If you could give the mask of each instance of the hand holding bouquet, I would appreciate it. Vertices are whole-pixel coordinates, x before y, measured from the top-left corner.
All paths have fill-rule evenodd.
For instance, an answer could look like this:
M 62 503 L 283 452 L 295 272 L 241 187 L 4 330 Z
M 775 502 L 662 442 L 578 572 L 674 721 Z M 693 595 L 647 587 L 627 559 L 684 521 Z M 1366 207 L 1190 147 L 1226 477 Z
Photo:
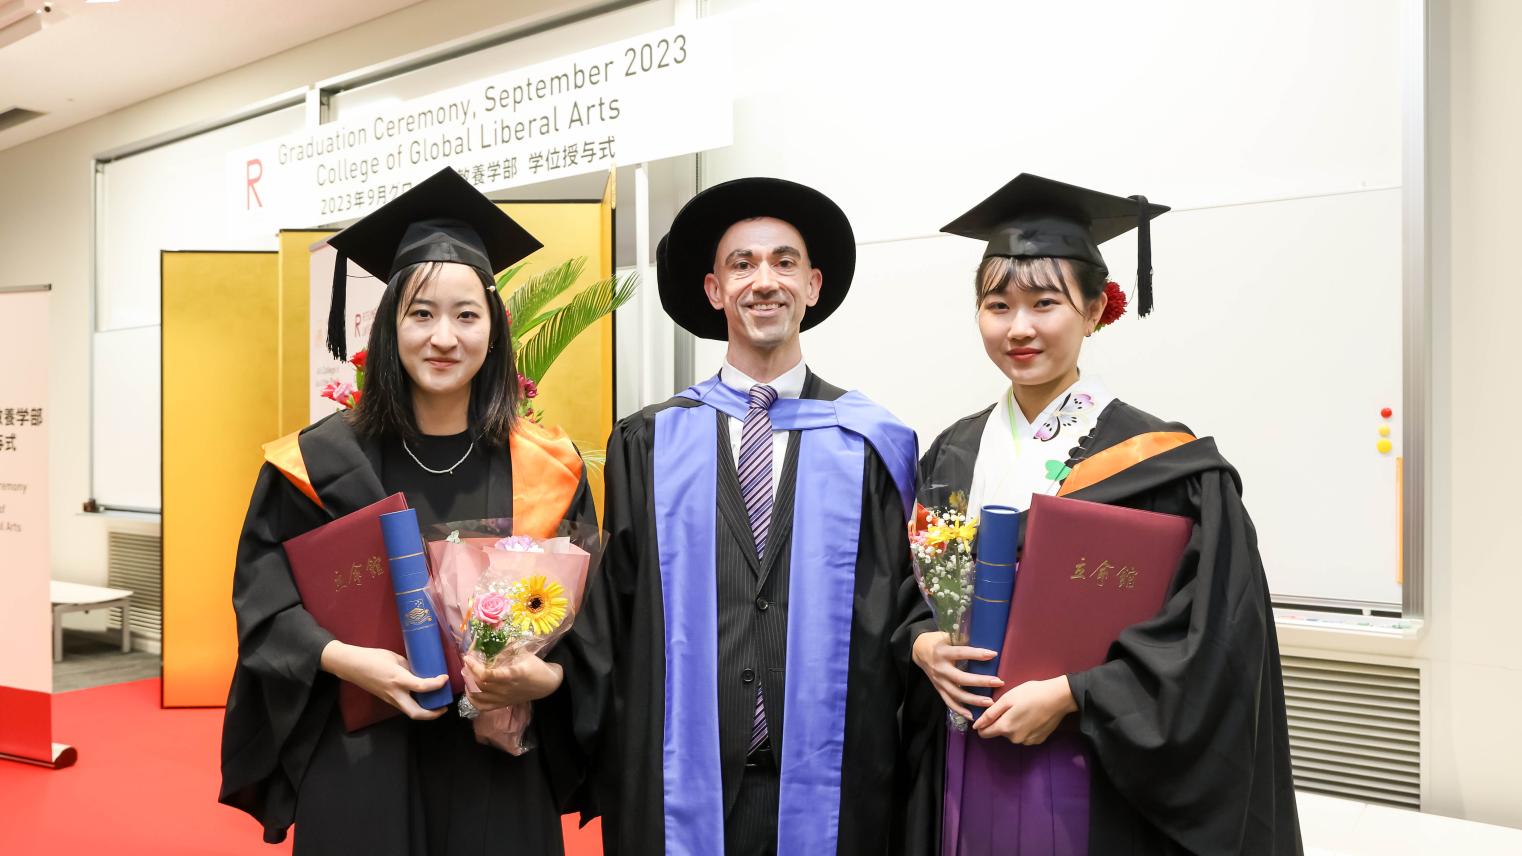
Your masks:
M 968 640 L 968 617 L 973 593 L 975 564 L 973 545 L 977 531 L 977 521 L 956 508 L 930 509 L 916 505 L 914 518 L 910 523 L 910 543 L 916 577 L 923 595 L 932 609 L 938 629 L 947 633 L 951 645 L 966 645 Z M 949 712 L 952 726 L 959 730 L 967 730 L 967 720 L 954 712 Z
M 591 555 L 567 537 L 544 539 L 499 534 L 512 531 L 506 521 L 473 521 L 447 524 L 452 530 L 449 539 L 428 545 L 437 571 L 433 581 L 443 614 L 466 661 L 480 668 L 465 670 L 466 687 L 472 694 L 482 691 L 472 674 L 513 664 L 515 658 L 540 656 L 570 628 L 584 591 Z M 529 701 L 479 713 L 474 720 L 476 739 L 518 756 L 532 748 L 525 735 L 533 710 Z M 470 709 L 467 697 L 462 699 L 462 711 Z

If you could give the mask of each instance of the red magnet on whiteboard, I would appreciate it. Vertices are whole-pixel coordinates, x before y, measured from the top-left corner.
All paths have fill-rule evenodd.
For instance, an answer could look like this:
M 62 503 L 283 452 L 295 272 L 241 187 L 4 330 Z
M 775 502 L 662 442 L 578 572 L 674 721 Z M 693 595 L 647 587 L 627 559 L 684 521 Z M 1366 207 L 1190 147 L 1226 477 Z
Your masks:
M 1391 408 L 1386 407 L 1381 410 L 1381 415 L 1383 418 L 1388 419 L 1392 417 L 1393 413 Z

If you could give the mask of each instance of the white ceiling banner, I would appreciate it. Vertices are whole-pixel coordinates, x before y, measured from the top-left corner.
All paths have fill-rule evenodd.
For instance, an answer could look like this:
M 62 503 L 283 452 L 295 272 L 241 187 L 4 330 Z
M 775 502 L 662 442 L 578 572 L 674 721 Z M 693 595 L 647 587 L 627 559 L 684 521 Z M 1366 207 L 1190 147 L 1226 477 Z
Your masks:
M 732 141 L 731 43 L 726 20 L 704 19 L 490 77 L 234 151 L 227 158 L 228 203 L 253 228 L 285 228 L 327 224 L 359 218 L 444 166 L 453 167 L 484 192 L 498 190 L 728 146 Z

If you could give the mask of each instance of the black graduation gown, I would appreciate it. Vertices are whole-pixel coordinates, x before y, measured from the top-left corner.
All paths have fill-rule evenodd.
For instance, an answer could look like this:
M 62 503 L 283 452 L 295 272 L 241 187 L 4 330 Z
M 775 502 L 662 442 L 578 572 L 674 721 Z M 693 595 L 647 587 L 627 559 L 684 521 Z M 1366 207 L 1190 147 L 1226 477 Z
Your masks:
M 437 854 L 475 853 L 560 854 L 563 849 L 558 807 L 579 776 L 566 719 L 569 693 L 564 689 L 537 704 L 532 728 L 542 745 L 518 758 L 475 742 L 470 723 L 451 710 L 438 720 L 425 722 L 396 717 L 354 733 L 345 732 L 336 703 L 337 678 L 320 670 L 320 651 L 333 637 L 303 608 L 282 548 L 283 541 L 386 497 L 380 444 L 360 440 L 338 413 L 304 429 L 299 442 L 311 482 L 324 504 L 317 507 L 269 463 L 260 470 L 238 549 L 233 585 L 240 646 L 224 719 L 220 801 L 248 812 L 262 823 L 266 842 L 280 842 L 295 822 L 294 853 Z M 511 462 L 505 449 L 483 457 L 489 470 L 485 506 L 497 517 L 512 514 Z M 565 517 L 595 524 L 593 504 L 584 476 Z
M 1109 650 L 1107 663 L 1069 678 L 1082 731 L 1092 748 L 1090 850 L 1091 854 L 1298 854 L 1303 853 L 1293 787 L 1279 652 L 1267 583 L 1252 524 L 1242 504 L 1240 478 L 1206 437 L 1158 455 L 1069 496 L 1073 498 L 1186 516 L 1197 523 L 1160 614 L 1127 630 Z M 969 489 L 988 409 L 958 421 L 941 434 L 920 461 L 920 502 L 928 506 L 945 506 L 952 493 Z M 1099 417 L 1092 432 L 1072 451 L 1069 466 L 1141 433 L 1188 430 L 1115 400 Z M 938 733 L 925 748 L 944 751 L 944 711 L 930 719 Z
M 664 613 L 655 533 L 652 470 L 655 415 L 666 408 L 698 406 L 688 399 L 674 398 L 627 417 L 616 425 L 607 444 L 605 524 L 606 542 L 600 578 L 594 582 L 565 651 L 572 657 L 566 682 L 571 686 L 577 735 L 591 760 L 590 787 L 581 805 L 585 815 L 601 814 L 606 855 L 664 853 L 662 763 L 665 688 Z M 906 829 L 902 820 L 906 786 L 898 715 L 907 685 L 929 683 L 910 658 L 908 627 L 930 613 L 913 582 L 901 499 L 887 468 L 867 446 L 851 637 L 838 853 L 847 854 L 925 853 L 936 830 L 922 826 Z M 809 373 L 802 393 L 805 398 L 832 400 L 845 393 Z

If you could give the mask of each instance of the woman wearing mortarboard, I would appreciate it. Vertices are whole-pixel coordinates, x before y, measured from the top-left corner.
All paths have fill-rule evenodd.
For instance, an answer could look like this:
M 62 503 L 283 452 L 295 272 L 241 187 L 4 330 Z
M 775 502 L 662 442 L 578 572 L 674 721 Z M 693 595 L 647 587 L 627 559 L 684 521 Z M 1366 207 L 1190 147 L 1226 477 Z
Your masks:
M 249 812 L 263 824 L 266 841 L 280 842 L 295 823 L 295 853 L 432 854 L 490 853 L 557 854 L 563 850 L 558 807 L 574 784 L 574 765 L 556 751 L 563 699 L 560 667 L 531 656 L 510 674 L 479 673 L 465 713 L 526 701 L 547 707 L 532 719 L 541 747 L 517 757 L 479 743 L 454 706 L 432 712 L 417 706 L 410 693 L 440 688 L 447 676 L 414 676 L 394 652 L 338 642 L 303 606 L 281 543 L 401 491 L 424 525 L 458 520 L 512 517 L 519 534 L 551 537 L 564 519 L 596 523 L 579 455 L 564 435 L 517 418 L 518 386 L 506 314 L 492 276 L 542 245 L 452 170 L 446 168 L 329 239 L 338 251 L 328 347 L 344 360 L 345 256 L 387 283 L 369 336 L 366 386 L 354 411 L 332 415 L 267 447 L 239 545 L 233 586 L 240 645 L 223 728 L 221 801 Z M 347 733 L 336 702 L 339 679 L 354 683 L 405 713 Z
M 1302 850 L 1295 805 L 1278 649 L 1267 585 L 1251 521 L 1242 505 L 1240 478 L 1209 438 L 1196 439 L 1183 425 L 1163 421 L 1120 400 L 1077 365 L 1083 340 L 1122 316 L 1126 297 L 1109 278 L 1097 245 L 1139 226 L 1138 314 L 1145 317 L 1152 309 L 1149 221 L 1168 210 L 1141 197 L 1120 198 L 1023 173 L 942 231 L 987 242 L 974 282 L 978 326 L 988 357 L 1011 382 L 998 401 L 943 431 L 920 461 L 920 501 L 928 507 L 946 507 L 965 497 L 968 515 L 993 504 L 1028 509 L 1033 495 L 1048 494 L 1181 515 L 1194 520 L 1193 533 L 1158 615 L 1123 632 L 1098 668 L 1009 687 L 996 702 L 966 689 L 1002 685 L 956 668 L 961 659 L 991 659 L 994 652 L 950 645 L 944 632 L 924 632 L 915 639 L 914 654 L 948 708 L 968 717 L 971 705 L 984 708 L 970 731 L 930 737 L 931 751 L 947 748 L 945 803 L 941 851 L 948 856 L 995 854 L 1298 854 Z M 917 719 L 943 731 L 945 717 L 923 709 Z

